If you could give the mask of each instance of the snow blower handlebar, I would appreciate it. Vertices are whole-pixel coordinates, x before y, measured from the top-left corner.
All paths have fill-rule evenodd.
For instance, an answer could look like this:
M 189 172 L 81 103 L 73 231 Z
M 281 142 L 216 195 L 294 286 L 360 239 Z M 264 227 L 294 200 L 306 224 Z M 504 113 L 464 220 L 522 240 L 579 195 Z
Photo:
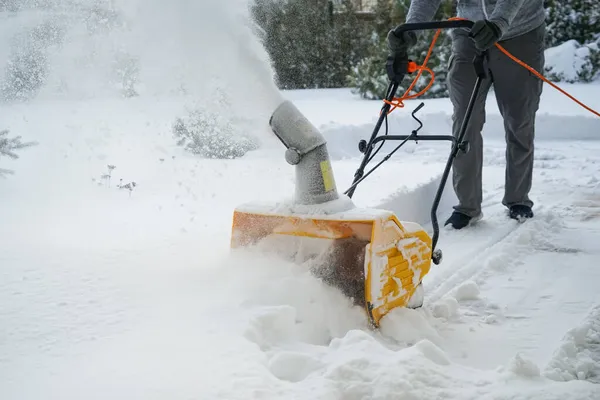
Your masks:
M 399 85 L 403 80 L 406 74 L 411 74 L 418 70 L 426 70 L 433 76 L 432 71 L 426 67 L 427 62 L 431 53 L 431 49 L 422 66 L 419 66 L 411 60 L 409 60 L 405 52 L 407 47 L 406 41 L 416 40 L 416 36 L 412 39 L 407 39 L 407 32 L 427 30 L 437 30 L 434 40 L 434 43 L 441 30 L 447 29 L 464 28 L 470 28 L 474 25 L 472 21 L 457 18 L 444 21 L 439 21 L 401 24 L 392 30 L 388 36 L 391 52 L 387 58 L 386 67 L 387 74 L 392 86 L 395 82 Z M 391 96 L 396 94 L 394 89 Z M 392 100 L 386 99 L 388 103 Z M 421 94 L 430 87 L 427 87 Z
M 345 193 L 351 198 L 358 183 L 363 177 L 365 167 L 372 158 L 371 153 L 374 141 L 384 121 L 387 123 L 387 116 L 391 111 L 394 99 L 401 80 L 399 80 L 391 80 L 386 93 L 383 106 L 380 113 L 380 116 L 373 131 L 369 142 L 369 146 L 365 146 L 362 140 L 359 146 L 360 151 L 365 154 L 363 161 L 356 172 L 354 181 L 351 187 Z M 462 28 L 469 28 L 473 26 L 474 22 L 463 19 L 449 19 L 451 20 L 413 23 L 408 23 L 402 24 L 393 29 L 394 35 L 399 36 L 408 31 L 449 29 Z M 411 74 L 417 70 L 416 64 L 408 59 L 400 61 L 402 69 L 401 74 L 403 78 L 407 74 Z M 419 76 L 418 76 L 410 87 L 403 98 L 413 98 L 419 96 L 410 97 L 406 96 L 411 91 Z M 422 106 L 419 106 L 414 112 L 418 111 Z M 389 63 L 385 68 L 390 68 Z M 423 64 L 426 64 L 428 56 Z M 387 134 L 387 124 L 386 125 L 386 136 Z M 422 93 L 429 88 L 426 88 Z
M 471 20 L 457 19 L 449 19 L 451 20 L 439 21 L 426 22 L 412 23 L 408 23 L 402 24 L 393 29 L 395 35 L 400 36 L 405 32 L 409 31 L 432 30 L 444 29 L 467 28 L 471 28 L 474 24 Z
M 477 75 L 477 80 L 460 129 L 457 137 L 449 135 L 418 135 L 417 131 L 421 128 L 413 131 L 411 135 L 388 135 L 387 115 L 396 107 L 403 107 L 403 100 L 412 99 L 417 97 L 429 89 L 433 79 L 428 87 L 415 95 L 409 95 L 420 76 L 421 71 L 425 70 L 433 75 L 432 71 L 425 66 L 431 53 L 435 41 L 435 37 L 422 66 L 418 66 L 410 60 L 392 60 L 401 68 L 399 75 L 396 70 L 394 76 L 403 76 L 419 70 L 419 73 L 402 98 L 396 100 L 395 95 L 400 83 L 397 79 L 391 79 L 378 120 L 369 141 L 361 140 L 359 144 L 359 151 L 364 154 L 363 160 L 355 173 L 353 183 L 345 193 L 351 198 L 357 186 L 361 182 L 409 140 L 415 141 L 422 140 L 447 140 L 452 142 L 452 148 L 431 208 L 431 221 L 433 229 L 432 244 L 432 260 L 436 265 L 440 263 L 442 258 L 442 251 L 436 248 L 439 237 L 439 226 L 437 218 L 437 211 L 450 171 L 453 162 L 459 151 L 466 153 L 469 149 L 469 143 L 463 140 L 482 81 L 487 75 L 487 69 L 485 65 L 487 57 L 487 51 L 477 55 L 473 61 L 475 71 Z M 406 31 L 429 30 L 440 30 L 445 29 L 470 28 L 474 25 L 472 21 L 461 19 L 450 19 L 452 20 L 401 24 L 393 30 L 395 35 L 400 36 Z M 365 175 L 365 169 L 367 165 L 375 156 L 387 140 L 401 140 L 400 144 L 387 156 Z M 413 118 L 422 126 L 421 122 L 415 117 L 415 113 L 424 106 L 422 102 L 412 113 Z M 378 137 L 379 130 L 385 121 L 386 131 L 384 135 Z M 380 143 L 378 149 L 373 152 L 376 143 Z M 385 67 L 390 68 L 390 59 Z

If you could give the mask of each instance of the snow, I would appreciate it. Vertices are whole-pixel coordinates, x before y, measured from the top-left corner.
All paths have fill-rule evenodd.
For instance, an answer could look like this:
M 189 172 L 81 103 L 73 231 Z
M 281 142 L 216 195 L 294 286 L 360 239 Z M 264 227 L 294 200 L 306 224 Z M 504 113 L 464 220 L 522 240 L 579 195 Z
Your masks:
M 16 171 L 0 184 L 0 399 L 390 399 L 593 400 L 600 397 L 600 300 L 598 296 L 600 239 L 600 120 L 546 86 L 539 115 L 533 191 L 536 218 L 521 225 L 507 218 L 502 204 L 504 169 L 503 127 L 492 95 L 488 99 L 488 117 L 485 130 L 484 220 L 458 233 L 442 227 L 439 246 L 444 252 L 443 262 L 425 277 L 425 306 L 419 310 L 395 309 L 383 319 L 380 331 L 369 329 L 364 311 L 301 267 L 258 252 L 228 252 L 232 212 L 238 205 L 255 202 L 277 204 L 293 195 L 293 168 L 284 161 L 284 150 L 268 130 L 268 115 L 282 98 L 290 98 L 328 139 L 334 172 L 341 193 L 349 185 L 360 160 L 357 141 L 369 137 L 381 103 L 356 99 L 346 89 L 273 92 L 268 67 L 241 20 L 238 3 L 209 1 L 198 4 L 182 0 L 137 9 L 133 1 L 126 5 L 134 30 L 123 38 L 146 62 L 139 97 L 121 98 L 105 86 L 102 63 L 70 76 L 69 54 L 85 54 L 86 44 L 116 43 L 82 37 L 54 53 L 60 77 L 71 90 L 55 93 L 49 87 L 31 102 L 0 105 L 1 127 L 40 144 L 20 151 L 18 160 L 0 159 L 0 167 Z M 428 213 L 450 144 L 421 142 L 408 145 L 360 185 L 352 201 L 360 209 L 381 207 L 431 230 Z M 232 106 L 213 105 L 240 127 L 261 140 L 261 149 L 234 160 L 201 159 L 176 146 L 170 129 L 176 118 L 197 107 L 209 107 L 214 93 L 221 93 Z M 428 100 L 422 111 L 423 133 L 449 133 L 451 106 L 446 99 Z M 390 115 L 390 132 L 404 135 L 419 125 L 409 116 L 417 101 Z M 595 109 L 600 108 L 596 84 L 560 84 Z M 442 223 L 454 204 L 450 183 L 438 214 Z M 114 165 L 110 186 L 100 178 L 109 165 Z M 186 94 L 173 89 L 186 79 L 193 83 Z M 120 180 L 137 183 L 133 191 L 117 189 Z M 205 35 L 220 41 L 218 47 L 197 38 Z M 189 32 L 197 33 L 196 39 L 177 42 Z M 188 57 L 195 47 L 200 46 L 201 57 Z M 104 62 L 109 51 L 97 55 Z
M 546 64 L 546 72 L 565 82 L 576 82 L 580 80 L 578 74 L 583 72 L 586 68 L 590 70 L 590 56 L 592 50 L 599 51 L 597 43 L 590 43 L 583 46 L 575 40 L 570 40 L 555 47 L 545 50 Z M 594 80 L 597 81 L 600 75 L 596 75 Z
M 472 281 L 466 281 L 456 288 L 455 298 L 459 301 L 468 300 L 476 300 L 479 295 L 479 289 L 476 283 Z
M 432 312 L 434 317 L 439 318 L 450 319 L 457 315 L 459 308 L 459 304 L 456 298 L 448 297 L 432 305 Z
M 565 336 L 560 346 L 555 352 L 551 360 L 544 371 L 544 375 L 557 381 L 588 380 L 595 383 L 600 383 L 599 372 L 599 356 L 598 352 L 600 344 L 600 307 L 594 306 L 582 323 L 578 326 L 569 330 Z

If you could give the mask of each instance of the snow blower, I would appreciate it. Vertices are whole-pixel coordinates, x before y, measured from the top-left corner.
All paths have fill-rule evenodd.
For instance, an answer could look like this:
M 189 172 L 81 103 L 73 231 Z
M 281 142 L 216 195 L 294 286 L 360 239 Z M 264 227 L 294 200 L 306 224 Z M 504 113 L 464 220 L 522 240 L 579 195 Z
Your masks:
M 233 249 L 254 246 L 274 252 L 298 263 L 305 263 L 317 277 L 337 288 L 365 309 L 373 327 L 378 327 L 381 319 L 394 308 L 401 307 L 417 308 L 423 304 L 424 296 L 422 282 L 433 263 L 437 265 L 442 261 L 442 251 L 436 248 L 439 232 L 436 213 L 453 161 L 459 151 L 468 151 L 467 143 L 462 140 L 484 72 L 482 56 L 473 61 L 479 77 L 459 135 L 419 135 L 422 124 L 414 114 L 424 106 L 422 102 L 411 115 L 421 125 L 409 135 L 388 135 L 387 115 L 399 101 L 394 97 L 400 82 L 391 80 L 380 115 L 369 141 L 361 140 L 358 146 L 364 156 L 349 189 L 342 196 L 338 192 L 324 137 L 301 113 L 291 102 L 285 101 L 276 108 L 269 121 L 272 130 L 286 148 L 285 160 L 295 167 L 295 195 L 292 202 L 271 204 L 252 203 L 241 205 L 234 210 L 231 243 Z M 357 208 L 351 199 L 358 185 L 408 141 L 427 141 L 451 141 L 452 149 L 431 209 L 432 237 L 418 223 L 401 221 L 390 211 L 379 209 Z M 399 25 L 395 30 L 397 34 L 410 30 L 460 28 L 469 28 L 473 23 L 463 20 Z M 397 147 L 365 174 L 365 169 L 387 140 L 401 142 Z M 421 68 L 407 59 L 405 65 L 406 73 L 410 74 Z M 384 135 L 378 135 L 383 122 L 387 128 Z M 387 66 L 398 69 L 390 58 Z

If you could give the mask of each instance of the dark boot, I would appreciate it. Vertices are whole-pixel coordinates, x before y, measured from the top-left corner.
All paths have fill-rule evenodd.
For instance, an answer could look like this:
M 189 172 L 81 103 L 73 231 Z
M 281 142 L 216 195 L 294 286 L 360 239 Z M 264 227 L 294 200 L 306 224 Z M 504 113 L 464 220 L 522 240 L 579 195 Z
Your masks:
M 454 211 L 450 217 L 446 222 L 445 225 L 451 225 L 455 229 L 461 229 L 467 226 L 471 223 L 475 222 L 481 219 L 482 215 L 480 214 L 476 217 L 471 217 L 458 211 Z
M 533 218 L 534 214 L 531 208 L 531 207 L 524 205 L 514 205 L 509 208 L 509 215 L 511 219 L 514 219 L 520 222 L 530 218 Z

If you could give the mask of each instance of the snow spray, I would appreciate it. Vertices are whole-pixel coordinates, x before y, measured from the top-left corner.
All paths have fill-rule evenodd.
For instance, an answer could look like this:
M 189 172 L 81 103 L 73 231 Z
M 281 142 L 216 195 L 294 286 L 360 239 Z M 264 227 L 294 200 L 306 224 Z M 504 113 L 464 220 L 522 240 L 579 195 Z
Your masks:
M 79 100 L 116 97 L 165 96 L 187 97 L 196 106 L 212 106 L 231 119 L 261 121 L 265 127 L 272 112 L 282 100 L 274 81 L 269 58 L 256 33 L 249 9 L 249 0 L 233 0 L 225 2 L 218 0 L 77 0 L 66 2 L 49 0 L 24 2 L 0 12 L 0 88 L 3 101 L 52 99 Z

